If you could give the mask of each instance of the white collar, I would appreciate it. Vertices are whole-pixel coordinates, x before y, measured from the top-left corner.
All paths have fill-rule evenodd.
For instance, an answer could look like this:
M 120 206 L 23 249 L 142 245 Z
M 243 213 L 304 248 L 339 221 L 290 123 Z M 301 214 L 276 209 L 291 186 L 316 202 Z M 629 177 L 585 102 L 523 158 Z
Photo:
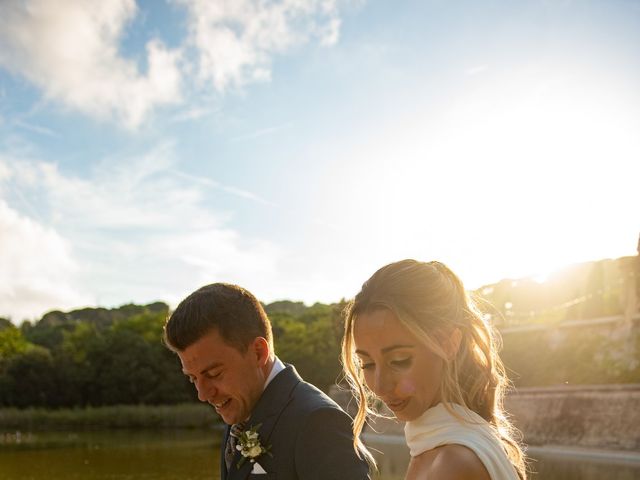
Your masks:
M 274 362 L 274 363 L 268 376 L 265 382 L 263 389 L 264 391 L 268 385 L 275 377 L 278 374 L 285 369 L 285 366 L 283 362 L 276 356 Z

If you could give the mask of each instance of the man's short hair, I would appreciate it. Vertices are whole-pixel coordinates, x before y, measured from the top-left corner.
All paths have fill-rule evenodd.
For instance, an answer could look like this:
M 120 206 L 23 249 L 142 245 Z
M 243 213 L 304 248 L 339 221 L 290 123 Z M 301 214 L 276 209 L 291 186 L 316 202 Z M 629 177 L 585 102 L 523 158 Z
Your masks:
M 215 283 L 203 287 L 197 290 L 184 299 L 170 316 L 164 327 L 164 341 L 169 348 L 175 351 L 183 351 L 215 328 L 225 341 L 240 351 L 245 352 L 252 341 L 259 336 L 267 340 L 273 352 L 273 345 L 271 324 L 260 302 L 248 291 L 236 285 L 223 283 Z

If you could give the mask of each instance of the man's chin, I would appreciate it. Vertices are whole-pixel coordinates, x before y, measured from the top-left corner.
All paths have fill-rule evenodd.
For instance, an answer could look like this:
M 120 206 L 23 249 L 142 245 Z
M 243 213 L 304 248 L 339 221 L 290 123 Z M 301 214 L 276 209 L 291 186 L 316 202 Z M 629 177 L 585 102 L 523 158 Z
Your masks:
M 250 412 L 245 414 L 246 409 L 242 408 L 243 404 L 236 399 L 232 399 L 220 408 L 216 408 L 214 404 L 214 408 L 216 412 L 227 425 L 230 425 L 243 422 L 247 420 L 250 416 Z
M 236 413 L 237 412 L 217 412 L 220 417 L 226 425 L 231 425 L 237 423 L 241 421 Z

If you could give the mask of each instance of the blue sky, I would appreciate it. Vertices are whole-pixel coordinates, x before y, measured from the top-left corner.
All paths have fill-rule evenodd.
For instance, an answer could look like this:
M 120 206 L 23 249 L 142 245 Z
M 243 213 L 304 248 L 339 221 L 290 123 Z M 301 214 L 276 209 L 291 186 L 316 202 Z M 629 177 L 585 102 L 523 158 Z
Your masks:
M 282 0 L 64 1 L 5 1 L 0 21 L 0 314 L 18 321 L 55 309 L 161 300 L 174 304 L 198 286 L 215 281 L 238 282 L 266 301 L 281 299 L 329 302 L 352 296 L 367 277 L 387 262 L 409 257 L 447 262 L 471 288 L 512 276 L 540 275 L 572 262 L 634 254 L 640 228 L 638 190 L 640 143 L 640 1 L 402 1 Z

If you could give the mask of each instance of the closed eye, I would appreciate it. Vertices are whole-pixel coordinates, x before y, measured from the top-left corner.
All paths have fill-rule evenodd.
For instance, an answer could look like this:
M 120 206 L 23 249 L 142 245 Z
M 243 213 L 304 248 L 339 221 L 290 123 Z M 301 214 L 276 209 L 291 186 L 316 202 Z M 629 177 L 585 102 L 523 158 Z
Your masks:
M 410 366 L 412 363 L 412 357 L 408 357 L 403 359 L 398 359 L 390 361 L 390 364 L 395 367 L 405 368 Z
M 362 358 L 360 358 L 357 363 L 358 367 L 362 369 L 363 370 L 367 370 L 371 369 L 375 367 L 375 363 L 370 360 L 371 359 L 365 360 Z

